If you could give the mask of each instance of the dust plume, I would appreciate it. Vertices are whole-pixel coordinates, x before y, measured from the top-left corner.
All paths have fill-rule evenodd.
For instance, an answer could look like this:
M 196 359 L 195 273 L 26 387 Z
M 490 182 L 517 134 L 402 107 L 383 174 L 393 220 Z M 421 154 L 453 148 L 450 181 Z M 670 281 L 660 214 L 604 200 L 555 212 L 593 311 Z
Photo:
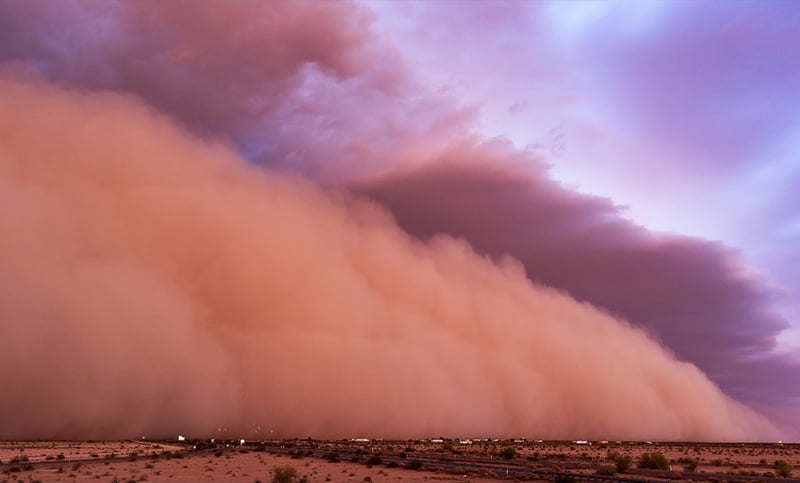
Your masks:
M 776 351 L 776 336 L 790 324 L 772 309 L 777 295 L 764 281 L 755 275 L 735 249 L 720 242 L 670 234 L 656 234 L 625 219 L 622 209 L 609 199 L 578 193 L 554 182 L 541 162 L 530 152 L 519 152 L 501 140 L 462 142 L 434 155 L 428 163 L 416 167 L 402 168 L 352 183 L 350 188 L 387 208 L 406 232 L 424 240 L 437 233 L 467 240 L 476 252 L 494 257 L 509 254 L 523 264 L 529 279 L 566 292 L 576 299 L 606 309 L 653 334 L 680 359 L 694 363 L 731 397 L 749 403 L 796 404 L 800 399 L 800 366 L 796 357 Z
M 106 438 L 184 434 L 206 437 L 222 425 L 243 436 L 259 425 L 281 436 L 345 437 L 358 435 L 397 438 L 434 435 L 737 440 L 771 438 L 774 429 L 760 416 L 724 395 L 696 366 L 678 361 L 638 329 L 552 289 L 530 283 L 519 263 L 509 258 L 498 262 L 476 255 L 465 242 L 441 235 L 424 244 L 403 233 L 384 210 L 348 195 L 325 192 L 300 179 L 252 169 L 228 147 L 201 142 L 131 98 L 113 94 L 84 94 L 7 76 L 0 81 L 0 261 L 0 312 L 3 334 L 0 344 L 0 438 Z

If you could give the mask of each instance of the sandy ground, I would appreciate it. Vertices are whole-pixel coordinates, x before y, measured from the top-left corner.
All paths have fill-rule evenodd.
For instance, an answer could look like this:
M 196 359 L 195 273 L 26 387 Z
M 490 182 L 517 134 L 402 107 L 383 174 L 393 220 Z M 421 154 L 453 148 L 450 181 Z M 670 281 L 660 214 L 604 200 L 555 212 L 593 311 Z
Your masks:
M 538 454 L 541 459 L 560 458 L 571 461 L 587 461 L 604 462 L 609 451 L 615 451 L 633 457 L 634 465 L 640 455 L 647 452 L 661 452 L 668 460 L 673 461 L 673 469 L 678 470 L 682 469 L 682 464 L 677 461 L 683 458 L 689 458 L 699 460 L 698 471 L 715 472 L 728 471 L 737 467 L 750 466 L 760 467 L 765 471 L 771 468 L 775 460 L 786 460 L 796 468 L 796 472 L 800 472 L 800 448 L 796 445 L 702 444 L 683 443 L 679 444 L 657 443 L 653 444 L 637 443 L 578 445 L 554 445 L 546 443 L 540 445 L 530 444 L 520 447 L 519 452 L 522 457 Z
M 189 446 L 176 443 L 126 441 L 122 442 L 0 442 L 0 482 L 92 481 L 117 482 L 144 481 L 198 482 L 206 481 L 271 482 L 275 467 L 291 466 L 297 473 L 296 482 L 431 482 L 444 481 L 483 482 L 498 481 L 485 474 L 473 473 L 467 475 L 408 470 L 400 467 L 390 468 L 385 465 L 368 466 L 348 461 L 332 462 L 316 457 L 295 458 L 241 448 L 223 451 L 191 452 Z M 796 445 L 748 445 L 612 443 L 587 445 L 570 443 L 500 442 L 482 442 L 462 446 L 457 441 L 443 443 L 379 442 L 357 444 L 334 442 L 314 442 L 315 448 L 344 452 L 360 450 L 364 453 L 395 454 L 407 452 L 416 458 L 435 457 L 504 461 L 490 455 L 510 445 L 518 451 L 514 463 L 539 467 L 565 468 L 572 472 L 593 473 L 599 465 L 609 464 L 606 453 L 613 451 L 632 456 L 634 463 L 640 454 L 647 452 L 661 452 L 671 461 L 676 472 L 683 470 L 682 457 L 699 460 L 698 470 L 710 473 L 747 474 L 754 472 L 760 476 L 773 470 L 772 465 L 778 458 L 793 464 L 795 478 L 800 472 L 800 447 Z M 306 443 L 300 442 L 295 444 L 299 449 Z
M 72 460 L 92 454 L 105 455 L 113 453 L 120 455 L 135 451 L 152 450 L 151 446 L 126 443 L 1 443 L 0 448 L 0 461 L 6 462 L 20 454 L 29 454 L 31 461 L 43 461 L 47 455 L 63 453 L 71 458 L 62 460 L 48 460 L 47 467 L 34 466 L 33 470 L 0 474 L 0 482 L 113 481 L 123 482 L 136 481 L 202 482 L 208 481 L 245 482 L 268 482 L 272 480 L 274 467 L 292 466 L 298 473 L 295 481 L 320 482 L 392 482 L 396 481 L 420 483 L 425 482 L 452 481 L 486 483 L 496 480 L 460 476 L 377 466 L 369 468 L 362 464 L 344 462 L 333 463 L 317 458 L 293 459 L 289 457 L 260 452 L 226 453 L 221 456 L 189 454 L 181 458 L 160 459 L 139 458 L 135 461 L 106 461 L 101 457 L 89 462 L 76 463 Z M 24 453 L 18 450 L 26 446 Z

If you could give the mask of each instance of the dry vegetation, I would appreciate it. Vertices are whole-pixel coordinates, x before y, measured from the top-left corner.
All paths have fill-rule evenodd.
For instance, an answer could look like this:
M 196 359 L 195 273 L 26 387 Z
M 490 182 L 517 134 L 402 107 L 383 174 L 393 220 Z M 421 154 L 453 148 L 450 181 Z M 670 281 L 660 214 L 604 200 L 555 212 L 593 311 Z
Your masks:
M 800 482 L 800 445 L 758 444 L 630 443 L 603 442 L 587 443 L 512 440 L 356 441 L 284 440 L 253 443 L 195 441 L 177 442 L 126 441 L 122 442 L 0 442 L 0 482 L 67 481 L 135 482 L 142 481 L 200 482 L 205 481 L 270 482 L 368 482 L 391 481 L 420 482 L 452 481 L 543 480 L 564 483 L 587 481 L 685 481 L 717 483 L 777 483 Z

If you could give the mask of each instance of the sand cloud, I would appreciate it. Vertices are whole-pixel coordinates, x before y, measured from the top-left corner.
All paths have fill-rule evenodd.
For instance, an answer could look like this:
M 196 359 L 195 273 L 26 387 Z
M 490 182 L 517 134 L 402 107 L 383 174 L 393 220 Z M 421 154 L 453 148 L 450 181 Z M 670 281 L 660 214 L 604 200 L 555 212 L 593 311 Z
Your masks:
M 578 300 L 589 302 L 642 326 L 675 352 L 679 359 L 693 362 L 735 398 L 764 403 L 800 401 L 800 387 L 796 383 L 800 367 L 790 356 L 776 353 L 776 336 L 789 324 L 770 308 L 776 295 L 746 265 L 738 252 L 724 244 L 695 238 L 652 233 L 623 218 L 623 212 L 608 199 L 584 195 L 567 189 L 547 178 L 546 166 L 529 153 L 519 152 L 500 140 L 485 142 L 462 142 L 436 154 L 423 166 L 398 170 L 350 184 L 353 190 L 369 196 L 391 211 L 400 225 L 408 232 L 423 240 L 440 233 L 467 240 L 478 252 L 494 258 L 510 254 L 523 264 L 530 279 L 565 291 Z
M 518 262 L 505 258 L 497 262 L 476 254 L 465 242 L 441 235 L 424 244 L 403 233 L 380 207 L 343 193 L 323 191 L 300 179 L 255 170 L 227 147 L 198 140 L 133 99 L 115 94 L 84 94 L 6 76 L 0 83 L 0 244 L 0 315 L 3 325 L 0 366 L 4 397 L 0 401 L 0 438 L 92 438 L 185 433 L 204 437 L 222 424 L 243 435 L 258 425 L 284 436 L 331 436 L 524 435 L 552 438 L 755 439 L 772 437 L 773 429 L 761 417 L 727 397 L 693 365 L 678 361 L 637 328 L 553 289 L 531 283 Z

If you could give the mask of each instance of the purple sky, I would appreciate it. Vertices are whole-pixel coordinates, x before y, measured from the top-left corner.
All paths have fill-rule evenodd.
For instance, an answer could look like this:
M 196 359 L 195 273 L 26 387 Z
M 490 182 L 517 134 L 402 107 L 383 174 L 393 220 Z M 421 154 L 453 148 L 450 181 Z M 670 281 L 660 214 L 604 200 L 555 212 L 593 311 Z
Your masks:
M 229 3 L 222 9 L 192 2 L 0 1 L 0 65 L 3 69 L 89 90 L 113 90 L 136 96 L 204 137 L 231 143 L 255 165 L 297 172 L 325 186 L 363 193 L 387 207 L 407 232 L 424 239 L 442 231 L 466 239 L 480 252 L 496 257 L 507 253 L 522 261 L 531 280 L 563 290 L 646 329 L 681 358 L 695 363 L 729 394 L 774 414 L 789 414 L 800 402 L 800 148 L 800 4 L 792 1 L 673 2 L 582 1 L 256 2 Z

